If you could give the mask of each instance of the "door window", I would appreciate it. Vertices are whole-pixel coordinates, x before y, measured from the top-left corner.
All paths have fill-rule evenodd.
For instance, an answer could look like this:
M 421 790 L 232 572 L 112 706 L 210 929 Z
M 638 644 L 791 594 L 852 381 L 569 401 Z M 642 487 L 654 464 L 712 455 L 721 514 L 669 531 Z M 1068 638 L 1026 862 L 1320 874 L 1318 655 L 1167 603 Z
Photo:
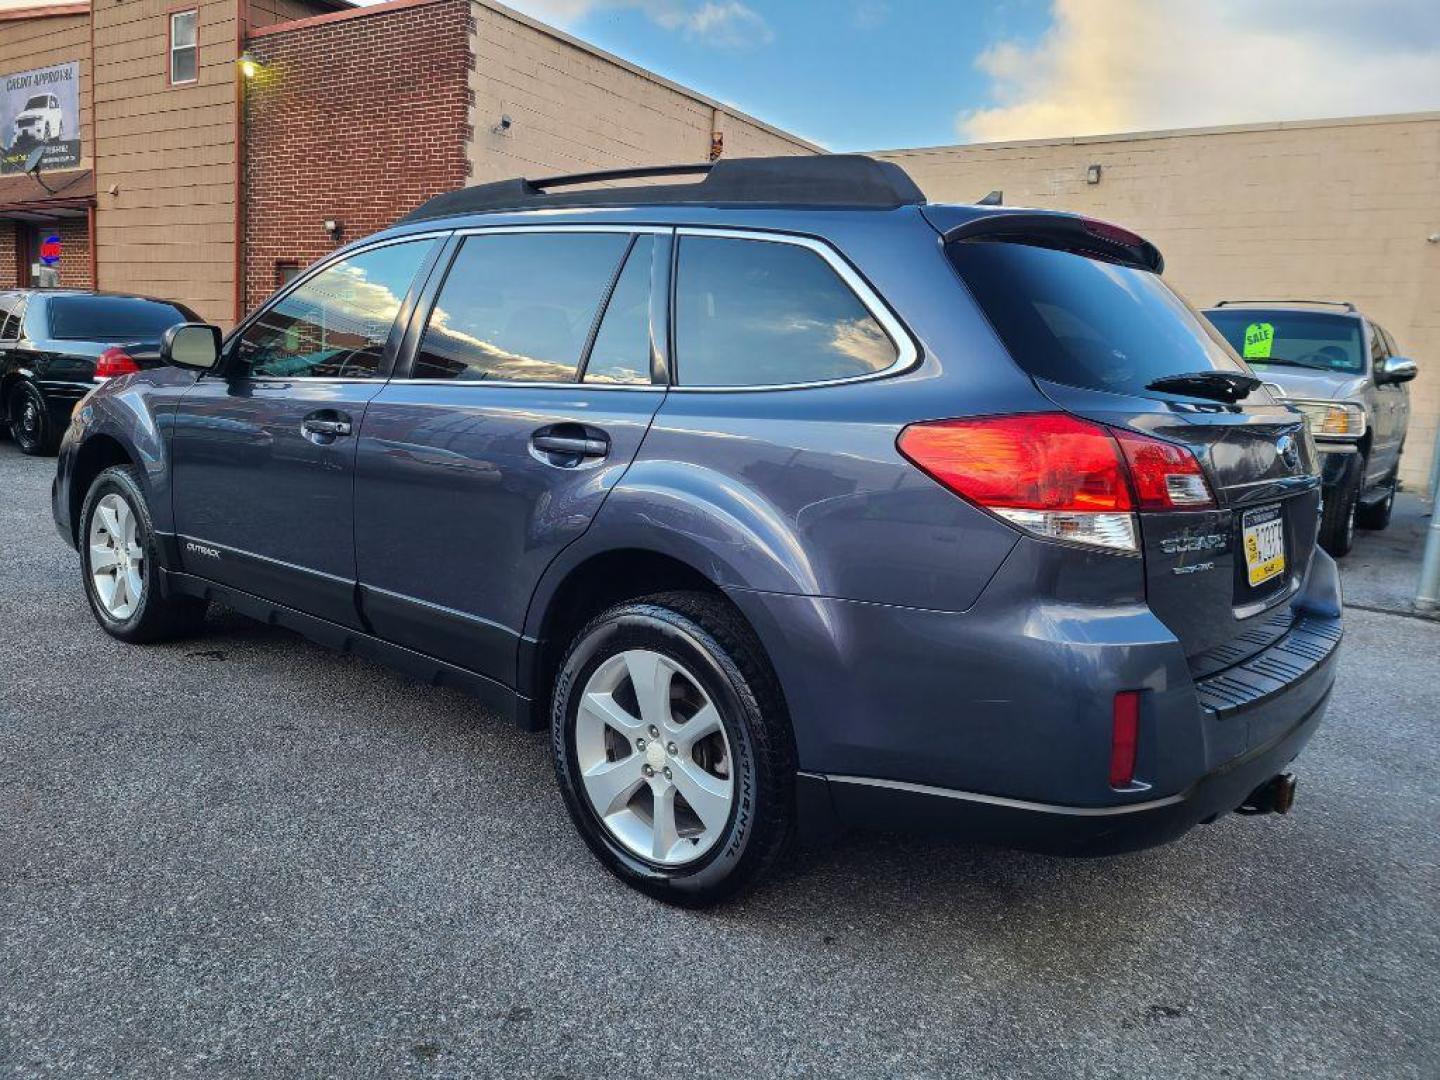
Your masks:
M 583 378 L 585 382 L 613 384 L 649 384 L 651 380 L 651 330 L 650 309 L 652 262 L 655 239 L 652 234 L 638 236 L 609 300 L 587 362 Z
M 623 233 L 567 233 L 529 232 L 468 236 L 454 259 L 432 311 L 415 360 L 413 378 L 479 381 L 574 382 L 584 347 L 631 237 Z
M 0 294 L 0 342 L 19 338 L 21 305 L 22 298 L 17 294 Z
M 254 377 L 285 378 L 371 378 L 380 375 L 385 348 L 403 302 L 418 271 L 436 241 L 428 239 L 370 249 L 325 268 L 273 304 L 243 331 L 238 341 L 239 359 Z
M 824 258 L 810 248 L 790 243 L 720 237 L 688 235 L 680 239 L 676 323 L 677 382 L 683 386 L 740 387 L 822 382 L 877 373 L 896 364 L 898 347 L 867 308 Z

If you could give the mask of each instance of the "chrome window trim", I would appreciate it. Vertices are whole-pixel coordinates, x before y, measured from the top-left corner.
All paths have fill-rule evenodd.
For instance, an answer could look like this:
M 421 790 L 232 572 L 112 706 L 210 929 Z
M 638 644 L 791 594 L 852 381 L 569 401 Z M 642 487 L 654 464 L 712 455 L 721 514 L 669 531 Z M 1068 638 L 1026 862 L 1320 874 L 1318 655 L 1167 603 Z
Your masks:
M 678 226 L 675 231 L 677 238 L 677 266 L 679 241 L 685 236 L 714 237 L 760 242 L 787 244 L 808 249 L 824 260 L 888 336 L 897 351 L 896 361 L 882 370 L 843 378 L 792 383 L 721 386 L 687 386 L 674 379 L 682 367 L 678 338 L 675 342 L 671 391 L 691 393 L 746 393 L 814 388 L 866 382 L 888 377 L 913 368 L 920 359 L 919 349 L 910 333 L 857 270 L 830 243 L 812 237 L 789 233 L 702 226 Z M 672 333 L 677 328 L 678 313 L 672 303 L 671 320 Z M 672 287 L 672 296 L 679 290 L 678 272 Z

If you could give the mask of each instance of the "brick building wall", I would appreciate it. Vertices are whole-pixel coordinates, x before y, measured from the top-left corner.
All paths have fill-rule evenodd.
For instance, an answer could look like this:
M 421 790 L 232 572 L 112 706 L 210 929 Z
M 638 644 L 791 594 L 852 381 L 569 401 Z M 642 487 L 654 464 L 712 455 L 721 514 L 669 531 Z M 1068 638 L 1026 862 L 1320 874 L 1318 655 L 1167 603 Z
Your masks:
M 1166 258 L 1165 277 L 1198 306 L 1226 298 L 1297 297 L 1350 300 L 1391 332 L 1401 349 L 1420 365 L 1420 376 L 1409 385 L 1412 415 L 1401 478 L 1418 487 L 1426 481 L 1440 415 L 1440 243 L 1427 239 L 1440 233 L 1440 112 L 1329 121 L 1296 122 L 880 152 L 878 156 L 901 163 L 933 200 L 971 202 L 993 189 L 1003 189 L 1005 204 L 1073 210 L 1101 217 L 1135 229 L 1159 245 Z M 1102 166 L 1099 184 L 1085 182 L 1089 165 Z
M 432 195 L 466 183 L 471 25 L 469 0 L 421 0 L 280 24 L 252 32 L 248 46 L 263 68 L 247 86 L 244 217 L 246 309 L 255 308 L 274 288 L 280 263 L 307 266 L 339 245 L 323 228 L 327 218 L 342 223 L 340 244 L 379 230 Z
M 18 237 L 15 224 L 11 221 L 0 219 L 0 289 L 14 287 L 19 283 L 18 270 Z

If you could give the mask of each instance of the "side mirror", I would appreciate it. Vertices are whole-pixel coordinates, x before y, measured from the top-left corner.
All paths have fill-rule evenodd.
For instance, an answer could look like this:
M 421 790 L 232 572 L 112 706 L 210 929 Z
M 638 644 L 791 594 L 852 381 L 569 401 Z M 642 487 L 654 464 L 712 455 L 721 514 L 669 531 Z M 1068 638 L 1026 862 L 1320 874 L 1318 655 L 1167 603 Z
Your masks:
M 184 323 L 170 327 L 163 335 L 160 352 L 161 359 L 165 364 L 201 371 L 211 371 L 219 361 L 221 341 L 221 332 L 217 326 L 199 323 Z
M 1390 356 L 1385 359 L 1379 372 L 1381 382 L 1398 384 L 1413 380 L 1418 375 L 1418 368 L 1415 361 L 1405 357 L 1397 356 Z

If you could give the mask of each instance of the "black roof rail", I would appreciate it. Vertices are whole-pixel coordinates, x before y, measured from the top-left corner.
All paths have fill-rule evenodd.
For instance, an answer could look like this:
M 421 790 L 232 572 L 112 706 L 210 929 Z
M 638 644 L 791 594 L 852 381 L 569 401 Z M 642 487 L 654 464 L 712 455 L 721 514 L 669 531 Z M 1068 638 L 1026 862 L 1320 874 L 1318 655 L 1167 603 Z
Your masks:
M 567 175 L 535 180 L 520 178 L 468 187 L 435 196 L 399 220 L 403 223 L 469 213 L 571 207 L 678 205 L 725 206 L 790 206 L 867 209 L 890 209 L 925 203 L 925 196 L 899 165 L 861 155 L 819 155 L 718 160 L 712 164 L 688 164 L 641 167 Z M 632 179 L 703 174 L 700 183 L 593 188 L 582 191 L 556 191 L 552 189 Z
M 1307 299 L 1293 299 L 1247 300 L 1220 300 L 1213 306 L 1217 308 L 1232 305 L 1255 304 L 1307 304 L 1344 307 L 1348 312 L 1357 312 L 1357 308 L 1352 302 L 1342 301 Z

